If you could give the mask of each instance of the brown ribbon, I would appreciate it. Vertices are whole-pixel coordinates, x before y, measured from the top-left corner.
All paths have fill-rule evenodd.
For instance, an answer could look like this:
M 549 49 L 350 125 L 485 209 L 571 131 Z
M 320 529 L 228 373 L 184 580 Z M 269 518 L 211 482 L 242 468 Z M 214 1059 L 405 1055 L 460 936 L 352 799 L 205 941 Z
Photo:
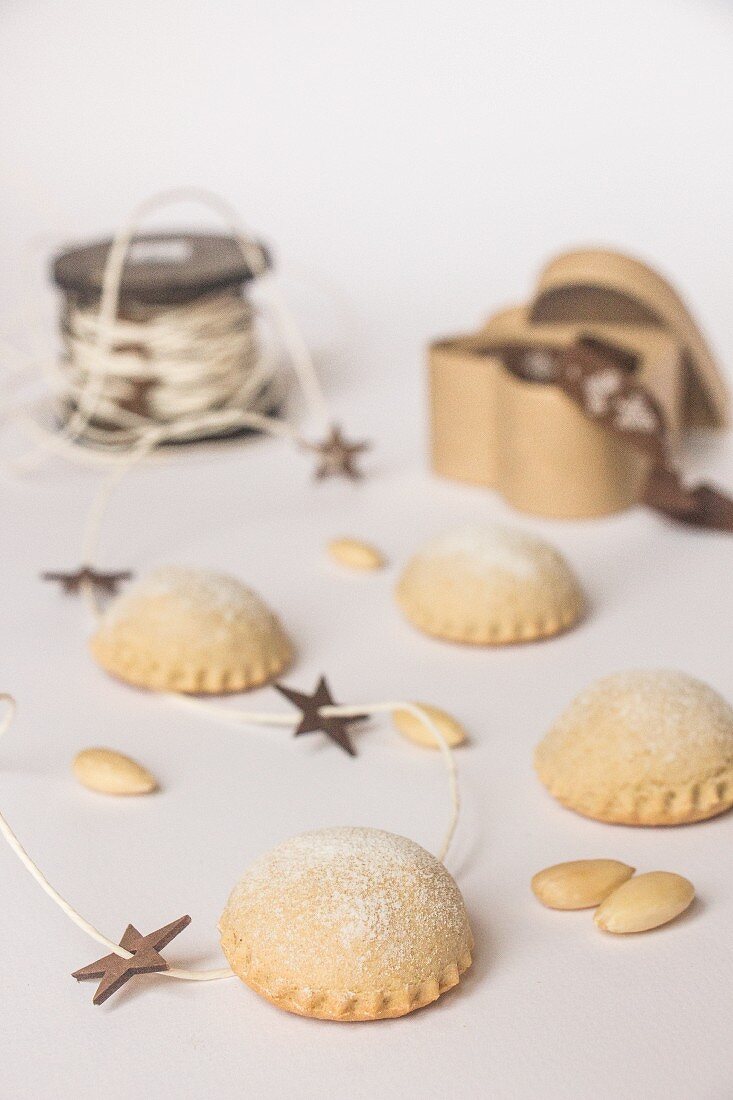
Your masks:
M 581 337 L 576 343 L 561 351 L 556 360 L 554 381 L 579 407 L 587 417 L 611 430 L 621 438 L 651 456 L 652 465 L 644 496 L 645 503 L 659 512 L 690 525 L 733 532 L 733 500 L 712 486 L 704 484 L 691 488 L 686 486 L 670 458 L 668 426 L 664 412 L 659 403 L 632 375 L 637 359 L 621 349 L 589 337 Z

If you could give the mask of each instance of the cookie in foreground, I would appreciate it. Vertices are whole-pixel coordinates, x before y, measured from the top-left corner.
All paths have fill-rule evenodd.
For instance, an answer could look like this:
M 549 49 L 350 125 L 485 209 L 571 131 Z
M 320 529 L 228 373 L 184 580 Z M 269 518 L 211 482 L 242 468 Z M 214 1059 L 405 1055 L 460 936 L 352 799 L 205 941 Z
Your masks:
M 443 864 L 414 841 L 372 828 L 340 827 L 304 833 L 282 843 L 250 866 L 232 892 L 219 924 L 223 952 L 238 978 L 281 1008 L 300 1015 L 339 1021 L 362 1021 L 398 1017 L 429 1004 L 458 983 L 463 972 L 470 966 L 473 940 L 461 892 Z

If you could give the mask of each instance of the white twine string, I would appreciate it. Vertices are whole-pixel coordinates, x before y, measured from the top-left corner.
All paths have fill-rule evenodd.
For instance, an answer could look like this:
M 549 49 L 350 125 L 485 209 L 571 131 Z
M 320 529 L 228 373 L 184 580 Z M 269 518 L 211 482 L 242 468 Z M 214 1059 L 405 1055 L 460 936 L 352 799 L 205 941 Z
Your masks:
M 117 316 L 125 262 L 139 224 L 152 210 L 169 204 L 194 201 L 209 207 L 228 224 L 250 269 L 258 276 L 264 299 L 310 411 L 325 428 L 329 422 L 328 410 L 308 347 L 285 302 L 273 273 L 266 271 L 261 250 L 243 228 L 234 209 L 215 193 L 196 188 L 182 188 L 156 194 L 141 203 L 114 239 L 106 259 L 99 310 L 71 310 L 67 331 L 68 364 L 54 365 L 46 372 L 51 390 L 70 399 L 75 409 L 62 430 L 51 432 L 26 413 L 14 417 L 38 440 L 34 451 L 14 461 L 14 467 L 28 469 L 38 465 L 48 453 L 56 452 L 86 463 L 125 463 L 128 455 L 95 450 L 81 444 L 82 438 L 101 444 L 122 440 L 132 447 L 184 441 L 239 428 L 257 427 L 278 367 L 272 353 L 255 356 L 250 302 L 235 295 L 214 295 L 177 310 L 158 313 L 144 325 L 120 321 Z M 151 394 L 154 415 L 147 417 L 120 406 L 140 379 L 157 382 Z M 263 418 L 298 443 L 302 441 L 296 431 L 273 416 Z M 133 344 L 142 345 L 143 352 L 115 350 Z M 97 422 L 110 423 L 107 433 Z
M 253 306 L 245 297 L 231 291 L 207 296 L 174 308 L 150 308 L 146 320 L 115 320 L 103 331 L 99 311 L 69 304 L 63 331 L 66 353 L 47 377 L 60 405 L 76 409 L 87 418 L 83 430 L 84 441 L 101 446 L 124 447 L 135 444 L 148 428 L 173 427 L 180 441 L 202 435 L 196 421 L 214 410 L 267 412 L 284 398 L 285 387 L 278 356 L 258 339 Z M 139 411 L 130 408 L 142 386 L 146 387 L 144 406 Z M 98 375 L 102 383 L 93 399 L 88 381 Z M 181 422 L 187 425 L 186 435 L 180 429 Z
M 451 809 L 449 824 L 438 857 L 443 862 L 449 848 L 457 824 L 460 808 L 457 775 L 453 754 L 441 731 L 422 708 L 412 702 L 399 702 L 341 706 L 322 707 L 320 713 L 325 717 L 352 717 L 404 710 L 414 715 L 434 737 L 442 753 L 448 774 Z M 81 915 L 48 881 L 38 866 L 24 849 L 2 813 L 0 811 L 0 832 L 21 863 L 41 888 L 75 925 L 111 952 L 129 960 L 134 954 L 129 952 L 107 937 Z M 246 722 L 264 725 L 292 726 L 298 718 L 287 715 L 272 714 L 265 712 L 228 711 L 203 704 L 196 709 L 215 709 L 219 716 L 229 715 L 239 723 Z M 215 969 L 199 970 L 172 968 L 162 972 L 165 976 L 189 981 L 210 981 L 233 977 L 233 971 L 228 967 Z M 11 727 L 16 711 L 16 701 L 12 695 L 0 692 L 0 703 L 6 704 L 5 713 L 0 720 L 0 738 Z M 199 701 L 180 696 L 170 696 L 177 701 L 194 705 Z
M 104 479 L 87 515 L 82 539 L 81 562 L 91 568 L 96 560 L 103 521 L 115 490 L 135 465 L 148 457 L 160 443 L 162 428 L 157 432 L 149 431 L 128 454 L 123 462 Z M 294 438 L 299 444 L 304 442 L 295 431 L 281 421 L 255 413 L 236 414 L 237 422 L 256 428 L 263 433 L 284 438 Z M 97 622 L 101 618 L 102 610 L 95 587 L 86 579 L 81 586 L 87 604 Z M 225 425 L 233 413 L 221 412 L 199 420 L 199 424 L 205 423 L 220 426 Z

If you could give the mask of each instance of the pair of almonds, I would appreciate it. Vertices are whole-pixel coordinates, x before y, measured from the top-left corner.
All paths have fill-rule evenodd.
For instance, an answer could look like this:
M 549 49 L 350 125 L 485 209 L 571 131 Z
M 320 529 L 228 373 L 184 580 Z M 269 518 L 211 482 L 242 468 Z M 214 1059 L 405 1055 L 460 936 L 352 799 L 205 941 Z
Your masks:
M 73 761 L 73 771 L 78 781 L 91 790 L 112 795 L 140 795 L 154 792 L 158 787 L 158 783 L 152 774 L 138 762 L 127 756 L 114 750 L 102 748 L 89 748 L 80 752 Z
M 693 900 L 695 892 L 692 883 L 680 875 L 662 871 L 649 872 L 633 878 L 636 869 L 619 861 L 603 859 L 573 861 L 554 865 L 536 874 L 531 883 L 534 894 L 542 904 L 554 909 L 569 910 L 598 907 L 594 917 L 596 925 L 604 931 L 619 934 L 636 933 L 652 929 L 670 922 L 687 909 Z

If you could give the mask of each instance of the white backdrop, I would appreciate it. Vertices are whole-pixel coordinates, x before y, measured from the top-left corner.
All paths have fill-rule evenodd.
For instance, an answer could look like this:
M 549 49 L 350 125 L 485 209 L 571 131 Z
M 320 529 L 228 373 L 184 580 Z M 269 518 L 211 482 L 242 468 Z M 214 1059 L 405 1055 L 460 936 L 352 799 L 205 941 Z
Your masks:
M 234 984 L 195 990 L 160 981 L 100 1012 L 66 975 L 92 958 L 96 948 L 62 918 L 0 847 L 1 1091 L 15 1097 L 264 1096 L 644 1098 L 723 1100 L 733 1089 L 729 1056 L 732 820 L 670 832 L 604 829 L 554 807 L 531 775 L 530 749 L 559 708 L 589 679 L 622 665 L 667 664 L 701 675 L 731 697 L 728 540 L 675 530 L 641 512 L 590 525 L 531 524 L 565 548 L 592 594 L 594 613 L 582 629 L 544 647 L 471 655 L 415 637 L 391 608 L 392 570 L 366 587 L 328 571 L 319 558 L 326 537 L 347 530 L 372 536 L 398 565 L 424 535 L 455 520 L 509 513 L 490 495 L 434 482 L 425 474 L 422 352 L 428 337 L 473 326 L 490 311 L 525 295 L 542 260 L 570 244 L 605 243 L 634 251 L 673 275 L 726 363 L 733 362 L 731 153 L 733 10 L 728 3 L 657 0 L 437 3 L 133 0 L 115 6 L 87 0 L 5 0 L 0 6 L 0 95 L 3 148 L 0 190 L 0 332 L 32 347 L 50 334 L 54 300 L 44 281 L 48 252 L 64 241 L 110 232 L 149 192 L 186 183 L 211 187 L 234 203 L 251 226 L 274 244 L 308 334 L 328 355 L 331 401 L 350 429 L 375 439 L 371 479 L 359 493 L 334 483 L 315 497 L 302 467 L 279 443 L 256 444 L 246 455 L 191 460 L 184 480 L 175 468 L 148 470 L 128 482 L 106 537 L 108 564 L 139 569 L 172 558 L 241 572 L 282 610 L 303 655 L 290 681 L 305 687 L 323 669 L 346 700 L 406 694 L 445 705 L 469 725 L 475 742 L 461 757 L 466 809 L 452 865 L 477 925 L 477 966 L 464 988 L 426 1012 L 394 1024 L 341 1029 L 285 1017 Z M 21 723 L 0 749 L 4 810 L 54 881 L 111 936 L 130 919 L 153 929 L 189 909 L 195 922 L 170 957 L 216 961 L 214 921 L 239 872 L 262 848 L 306 826 L 364 821 L 436 844 L 445 799 L 437 761 L 377 731 L 357 762 L 261 736 L 220 731 L 105 680 L 84 655 L 79 608 L 38 585 L 38 570 L 76 564 L 78 533 L 96 478 L 58 463 L 27 483 L 2 480 L 2 685 L 21 697 Z M 688 919 L 660 934 L 625 943 L 600 939 L 588 917 L 547 915 L 528 896 L 528 877 L 543 864 L 590 853 L 676 870 L 693 877 L 703 898 Z M 134 752 L 163 777 L 165 791 L 156 801 L 113 807 L 83 798 L 68 779 L 68 760 L 79 747 L 99 741 Z M 733 454 L 710 451 L 709 467 L 733 484 Z
M 5 0 L 0 14 L 0 101 L 3 105 L 2 207 L 0 214 L 4 301 L 12 307 L 25 292 L 17 280 L 18 253 L 36 244 L 39 265 L 49 242 L 110 231 L 150 191 L 186 183 L 210 186 L 233 201 L 249 223 L 274 243 L 284 263 L 314 270 L 348 296 L 360 322 L 350 348 L 361 363 L 373 346 L 412 348 L 413 363 L 392 357 L 385 370 L 411 376 L 417 351 L 428 335 L 472 324 L 491 309 L 525 294 L 541 260 L 568 244 L 600 241 L 628 248 L 654 260 L 687 290 L 718 347 L 731 358 L 733 337 L 728 321 L 733 245 L 730 196 L 733 10 L 729 3 L 653 0 L 418 3 L 214 0 L 134 0 L 102 7 L 93 0 Z

